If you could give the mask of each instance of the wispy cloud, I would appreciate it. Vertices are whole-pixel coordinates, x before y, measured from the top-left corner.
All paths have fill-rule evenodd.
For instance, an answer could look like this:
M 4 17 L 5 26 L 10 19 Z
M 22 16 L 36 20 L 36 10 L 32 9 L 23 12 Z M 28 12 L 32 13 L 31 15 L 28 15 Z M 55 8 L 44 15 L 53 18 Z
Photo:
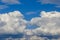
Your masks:
M 43 4 L 55 4 L 56 6 L 60 6 L 60 0 L 37 0 L 37 2 L 41 2 Z
M 31 11 L 29 12 L 27 12 L 26 15 L 36 14 L 38 12 Z
M 9 4 L 9 5 L 16 4 L 20 4 L 22 3 L 18 1 L 20 0 L 1 0 L 2 3 Z
M 20 5 L 22 3 L 18 0 L 1 0 L 0 2 L 4 4 L 1 4 L 0 7 L 0 11 L 2 9 L 9 8 L 8 4 L 9 5 L 13 5 L 18 4 Z
M 9 7 L 6 5 L 0 5 L 0 10 L 3 9 L 5 9 Z

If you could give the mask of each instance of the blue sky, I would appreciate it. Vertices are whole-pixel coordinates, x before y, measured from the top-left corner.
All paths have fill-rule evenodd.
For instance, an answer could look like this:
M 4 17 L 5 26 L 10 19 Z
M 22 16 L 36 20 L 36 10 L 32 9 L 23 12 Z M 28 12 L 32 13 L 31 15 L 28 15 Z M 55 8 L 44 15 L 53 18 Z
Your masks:
M 12 4 L 6 3 L 3 1 L 0 2 L 0 6 L 2 7 L 0 8 L 0 13 L 6 13 L 6 12 L 14 11 L 15 10 L 21 11 L 23 15 L 26 17 L 27 20 L 30 20 L 33 17 L 39 16 L 40 11 L 60 11 L 60 7 L 56 7 L 56 5 L 60 6 L 60 5 L 58 5 L 59 0 L 57 0 L 57 3 L 56 4 L 53 4 L 55 1 L 52 1 L 53 3 L 46 3 L 45 4 L 43 3 L 44 0 L 42 1 L 42 0 L 40 0 L 40 1 L 39 0 L 18 0 L 19 3 L 15 3 L 14 2 Z M 29 15 L 26 14 L 30 12 L 33 12 L 32 14 Z M 27 18 L 28 16 L 29 18 Z M 33 16 L 31 17 L 31 16 Z M 5 0 L 6 1 L 6 0 Z M 39 2 L 38 1 L 39 1 Z M 41 1 L 41 2 L 40 1 Z M 47 2 L 47 1 L 46 2 Z M 10 2 L 11 3 L 11 2 Z M 2 6 L 3 5 L 3 6 Z
M 1 34 L 0 39 L 3 40 L 7 40 L 8 39 L 9 40 L 9 39 L 11 36 L 11 40 L 13 40 L 14 38 L 16 39 L 17 40 L 19 40 L 19 39 L 18 39 L 15 38 L 17 38 L 21 38 L 20 39 L 21 40 L 24 40 L 22 39 L 26 38 L 26 40 L 34 40 L 35 37 L 36 39 L 36 40 L 40 39 L 38 40 L 58 40 L 60 37 L 60 31 L 59 33 L 60 25 L 60 21 L 59 23 L 60 17 L 60 0 L 0 0 L 0 28 L 1 26 L 0 31 L 0 36 Z M 5 38 L 7 37 L 7 39 L 4 39 Z M 45 37 L 47 38 L 44 38 Z M 31 38 L 33 39 L 30 39 Z

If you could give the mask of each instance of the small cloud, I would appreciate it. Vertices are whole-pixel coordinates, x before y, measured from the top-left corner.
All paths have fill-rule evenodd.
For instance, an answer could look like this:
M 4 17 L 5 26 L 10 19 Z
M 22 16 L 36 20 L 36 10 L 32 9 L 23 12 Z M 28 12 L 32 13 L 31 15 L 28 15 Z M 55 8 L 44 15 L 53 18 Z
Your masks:
M 60 6 L 56 6 L 56 8 L 60 8 Z
M 36 12 L 31 11 L 26 13 L 27 15 L 36 14 Z
M 0 9 L 5 9 L 9 7 L 6 5 L 0 5 Z
M 46 4 L 50 3 L 50 0 L 37 0 L 37 2 L 41 2 L 41 4 Z
M 0 2 L 4 4 L 2 5 L 0 5 L 0 10 L 3 9 L 5 9 L 9 7 L 8 5 L 20 4 L 22 3 L 18 1 L 20 0 L 1 0 Z
M 60 6 L 60 0 L 37 0 L 37 2 L 40 2 L 42 4 L 53 4 L 57 6 Z
M 20 4 L 22 3 L 17 0 L 1 0 L 2 3 L 8 4 L 12 5 L 10 4 Z

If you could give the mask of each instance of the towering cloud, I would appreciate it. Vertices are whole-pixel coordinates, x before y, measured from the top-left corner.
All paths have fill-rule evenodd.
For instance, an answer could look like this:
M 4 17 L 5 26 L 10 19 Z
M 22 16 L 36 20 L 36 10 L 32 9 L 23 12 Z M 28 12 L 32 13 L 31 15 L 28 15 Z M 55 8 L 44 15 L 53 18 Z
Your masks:
M 23 32 L 24 28 L 25 29 L 27 21 L 23 19 L 25 18 L 24 17 L 19 11 L 16 11 L 7 13 L 3 14 L 0 14 L 0 34 L 5 33 L 12 33 L 10 34 L 14 33 L 12 34 Z
M 42 11 L 41 13 L 41 17 L 32 18 L 31 23 L 32 24 L 36 24 L 34 25 L 40 26 L 38 28 L 34 29 L 34 32 L 38 34 L 39 33 L 46 35 L 50 34 L 48 35 L 52 34 L 50 35 L 59 35 L 60 33 L 60 12 L 52 11 L 53 12 L 48 12 Z

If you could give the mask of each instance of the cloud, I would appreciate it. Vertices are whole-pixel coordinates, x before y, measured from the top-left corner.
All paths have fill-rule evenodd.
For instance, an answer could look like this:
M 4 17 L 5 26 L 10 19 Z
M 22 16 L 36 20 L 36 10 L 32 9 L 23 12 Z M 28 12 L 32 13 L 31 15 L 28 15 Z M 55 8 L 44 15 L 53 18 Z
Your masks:
M 60 38 L 56 39 L 49 39 L 45 37 L 42 38 L 42 37 L 33 36 L 28 39 L 29 40 L 60 40 Z M 11 38 L 4 38 L 4 40 L 26 40 L 26 38 L 13 38 L 9 37 Z
M 9 8 L 9 5 L 21 4 L 22 3 L 18 0 L 1 0 L 0 2 L 4 4 L 1 4 L 0 6 L 0 10 L 3 9 Z
M 22 39 L 26 40 L 25 39 L 29 40 L 27 39 L 32 40 L 51 40 L 49 39 L 54 40 L 59 40 L 60 36 L 60 21 L 59 23 L 60 19 L 60 12 L 54 11 L 48 12 L 42 11 L 40 15 L 40 17 L 36 17 L 31 19 L 30 23 L 31 25 L 36 25 L 36 28 L 34 29 L 25 29 L 24 34 L 25 36 L 22 38 L 20 39 L 24 40 Z M 48 38 L 51 37 L 50 39 Z M 32 27 L 33 27 L 34 26 L 32 26 Z
M 48 40 L 47 38 L 43 37 L 33 36 L 32 36 L 25 38 L 21 38 L 21 40 Z M 28 38 L 29 38 L 30 39 L 28 39 Z
M 41 35 L 39 34 L 48 35 L 60 35 L 60 12 L 52 11 L 53 12 L 48 12 L 42 11 L 41 13 L 41 17 L 32 18 L 31 23 L 32 24 L 34 24 L 40 27 L 37 28 L 35 29 L 34 30 L 35 33 Z
M 6 5 L 0 5 L 0 9 L 5 9 L 9 7 Z
M 18 1 L 20 0 L 1 0 L 2 3 L 9 4 L 22 4 Z
M 31 36 L 28 38 L 24 38 L 26 37 L 20 38 L 4 38 L 7 40 L 50 40 L 48 38 L 42 37 L 35 36 Z
M 50 40 L 49 37 L 51 37 L 51 40 L 59 40 L 60 36 L 60 12 L 54 11 L 48 12 L 42 11 L 40 15 L 40 17 L 37 17 L 33 18 L 29 21 L 25 20 L 23 15 L 20 13 L 22 12 L 16 11 L 7 13 L 3 14 L 0 14 L 0 35 L 3 34 L 14 34 L 12 35 L 17 34 L 18 34 L 22 33 L 23 35 L 23 37 L 21 38 L 12 38 L 11 36 L 8 38 L 3 39 L 6 40 L 4 39 L 8 40 L 10 39 L 13 40 Z M 26 28 L 28 24 L 30 24 L 29 27 L 31 25 L 32 28 L 34 24 L 35 26 L 36 24 L 36 28 L 30 29 L 27 28 L 26 30 Z
M 0 34 L 11 34 L 22 33 L 24 30 L 26 26 L 27 21 L 23 19 L 25 18 L 24 17 L 19 11 L 16 11 L 7 13 L 3 14 L 0 14 Z
M 29 11 L 31 12 L 27 12 L 26 14 L 28 15 L 35 14 L 38 12 Z
M 41 17 L 51 18 L 56 17 L 60 17 L 60 12 L 52 11 L 53 12 L 48 12 L 42 11 L 41 13 Z M 58 13 L 58 14 L 57 15 L 57 13 Z
M 60 0 L 37 0 L 37 2 L 41 2 L 43 4 L 55 4 L 56 6 L 60 6 Z
M 60 6 L 55 6 L 58 8 L 60 8 Z

